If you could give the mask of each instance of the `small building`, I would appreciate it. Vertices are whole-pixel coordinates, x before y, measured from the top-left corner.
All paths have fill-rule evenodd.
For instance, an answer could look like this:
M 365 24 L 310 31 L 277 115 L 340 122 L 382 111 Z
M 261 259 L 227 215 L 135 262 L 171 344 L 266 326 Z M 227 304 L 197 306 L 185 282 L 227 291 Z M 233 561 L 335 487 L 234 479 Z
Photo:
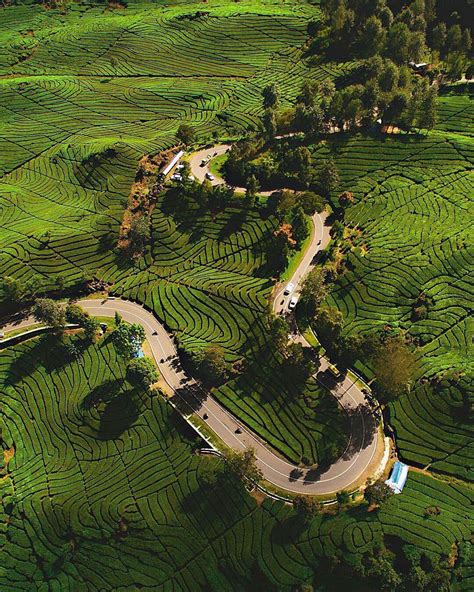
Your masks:
M 162 178 L 168 177 L 167 176 L 179 162 L 183 155 L 184 155 L 184 151 L 181 150 L 176 154 L 170 162 L 161 173 Z
M 420 74 L 424 74 L 428 71 L 429 64 L 425 62 L 417 63 L 413 61 L 409 61 L 409 65 L 413 70 L 415 72 Z
M 397 460 L 394 465 L 389 479 L 384 482 L 392 489 L 395 494 L 400 494 L 403 489 L 407 479 L 409 467 L 405 464 Z

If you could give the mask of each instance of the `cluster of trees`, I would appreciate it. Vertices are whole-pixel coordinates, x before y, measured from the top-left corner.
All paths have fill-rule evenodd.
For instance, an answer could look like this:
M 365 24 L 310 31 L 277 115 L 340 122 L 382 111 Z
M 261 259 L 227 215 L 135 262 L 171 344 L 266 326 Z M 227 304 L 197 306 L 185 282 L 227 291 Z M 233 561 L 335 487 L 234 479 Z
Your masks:
M 183 179 L 176 184 L 179 186 L 180 196 L 184 206 L 187 200 L 189 199 L 197 203 L 201 208 L 215 212 L 221 211 L 230 206 L 235 200 L 235 192 L 233 188 L 228 185 L 220 184 L 213 186 L 210 181 L 206 179 L 201 184 L 199 181 L 190 179 L 189 163 L 183 163 L 184 167 L 180 172 Z M 172 188 L 168 191 L 176 191 L 176 188 Z M 254 202 L 248 204 L 252 206 Z
M 44 295 L 49 291 L 60 293 L 64 290 L 65 284 L 64 276 L 59 275 L 49 279 L 38 274 L 28 274 L 27 279 L 20 279 L 9 276 L 0 277 L 0 303 L 9 306 L 17 306 L 30 302 L 36 298 Z
M 470 53 L 472 42 L 471 29 L 467 26 L 470 22 L 468 4 L 449 7 L 449 3 L 438 0 L 416 0 L 407 4 L 394 0 L 322 0 L 321 5 L 323 16 L 322 22 L 311 22 L 308 29 L 311 38 L 309 51 L 318 53 L 325 52 L 337 59 L 346 59 L 348 49 L 360 56 L 369 57 L 376 55 L 382 55 L 399 65 L 426 60 L 436 64 L 441 59 L 441 69 L 452 79 L 457 79 L 467 68 L 466 56 Z
M 283 381 L 287 381 L 288 385 L 294 387 L 305 383 L 317 370 L 317 362 L 311 348 L 305 348 L 300 344 L 289 340 L 290 328 L 287 321 L 283 317 L 271 315 L 268 320 L 269 325 L 268 334 L 268 344 L 272 351 L 278 354 L 281 359 Z
M 437 6 L 435 0 L 417 0 L 406 6 L 394 6 L 395 2 L 356 0 L 325 0 L 321 3 L 324 20 L 309 23 L 310 52 L 331 53 L 333 58 L 347 60 L 348 51 L 362 59 L 349 75 L 339 81 L 338 89 L 330 79 L 317 82 L 308 79 L 304 82 L 293 109 L 281 109 L 281 94 L 277 84 L 268 85 L 262 92 L 264 113 L 262 120 L 265 141 L 289 132 L 303 132 L 309 142 L 314 142 L 320 135 L 336 129 L 342 130 L 369 126 L 378 120 L 407 131 L 415 128 L 431 130 L 436 120 L 437 84 L 431 84 L 435 79 L 438 83 L 445 78 L 457 81 L 464 73 L 468 79 L 473 76 L 473 67 L 468 58 L 472 46 L 471 29 L 461 27 L 459 13 L 447 14 L 450 25 L 437 17 Z M 301 183 L 306 183 L 304 155 L 288 156 L 281 164 L 289 169 L 296 165 Z M 269 157 L 261 162 L 261 178 L 266 179 L 275 175 L 275 166 Z M 431 63 L 426 77 L 415 76 L 411 66 L 425 59 Z M 298 164 L 298 156 L 302 159 L 302 166 Z
M 228 379 L 232 369 L 230 364 L 226 361 L 224 348 L 218 345 L 210 344 L 204 347 L 196 349 L 188 349 L 182 342 L 178 347 L 179 353 L 183 360 L 184 364 L 190 368 L 190 372 L 201 380 L 206 386 L 211 387 L 217 386 L 222 384 Z
M 37 321 L 53 328 L 56 332 L 60 333 L 64 330 L 66 323 L 76 324 L 84 329 L 84 333 L 89 341 L 94 342 L 97 337 L 101 332 L 101 326 L 98 319 L 91 316 L 79 306 L 75 304 L 69 304 L 65 306 L 61 303 L 49 298 L 41 298 L 37 299 L 32 309 L 32 314 Z
M 120 315 L 116 312 L 115 319 L 115 329 L 112 334 L 112 338 L 115 348 L 118 353 L 127 362 L 127 376 L 134 382 L 138 383 L 143 387 L 148 388 L 159 379 L 159 374 L 153 361 L 146 356 L 138 357 L 139 352 L 145 339 L 145 332 L 143 328 L 140 324 L 128 323 L 123 321 Z
M 436 121 L 436 111 L 437 85 L 430 84 L 429 78 L 416 76 L 407 64 L 398 64 L 391 59 L 377 54 L 361 62 L 347 79 L 345 84 L 337 89 L 331 79 L 320 82 L 309 80 L 304 82 L 297 98 L 295 107 L 280 114 L 274 113 L 272 120 L 275 126 L 267 127 L 269 119 L 267 110 L 263 119 L 267 139 L 272 138 L 283 129 L 304 133 L 307 142 L 313 143 L 322 135 L 335 130 L 347 130 L 370 127 L 378 119 L 384 124 L 394 125 L 406 131 L 416 128 L 431 129 Z M 289 158 L 281 161 L 282 169 L 276 169 L 281 175 L 298 167 L 298 180 L 302 183 L 309 182 L 307 168 L 308 155 L 304 152 L 296 158 L 290 154 Z M 262 161 L 261 167 L 266 176 L 273 172 L 271 159 L 267 158 Z
M 392 335 L 385 332 L 362 335 L 358 334 L 343 335 L 344 321 L 342 313 L 336 308 L 323 304 L 329 293 L 329 287 L 327 270 L 323 267 L 317 267 L 308 274 L 303 283 L 298 306 L 305 307 L 307 318 L 316 331 L 321 342 L 331 356 L 335 359 L 344 367 L 350 367 L 359 359 L 362 351 L 365 360 L 372 364 L 376 378 L 375 391 L 378 397 L 383 401 L 388 401 L 408 391 L 411 386 L 416 368 L 416 357 L 403 335 Z
M 306 189 L 312 186 L 320 196 L 327 197 L 339 183 L 339 175 L 333 159 L 324 159 L 317 163 L 309 149 L 303 145 L 295 145 L 291 142 L 291 138 L 285 139 L 270 152 L 261 154 L 265 142 L 259 137 L 247 139 L 234 143 L 223 166 L 223 171 L 228 182 L 237 185 L 244 185 L 248 188 L 250 183 L 254 183 L 253 178 L 257 181 L 258 185 L 268 188 L 277 187 L 293 187 L 297 189 Z M 320 205 L 314 207 L 313 212 L 322 207 L 322 197 L 319 197 Z M 311 129 L 306 126 L 305 130 Z
M 268 251 L 268 263 L 275 275 L 279 275 L 287 266 L 289 256 L 292 250 L 300 248 L 309 235 L 310 231 L 308 216 L 323 210 L 325 206 L 323 198 L 319 195 L 309 191 L 298 193 L 286 190 L 281 192 L 277 192 L 268 198 L 266 206 L 267 214 L 276 216 L 279 223 L 278 229 L 274 232 L 271 244 Z
M 143 253 L 147 245 L 149 244 L 151 236 L 151 220 L 148 214 L 139 213 L 132 218 L 129 231 L 128 232 L 128 243 L 126 243 L 126 248 L 129 254 L 134 257 Z

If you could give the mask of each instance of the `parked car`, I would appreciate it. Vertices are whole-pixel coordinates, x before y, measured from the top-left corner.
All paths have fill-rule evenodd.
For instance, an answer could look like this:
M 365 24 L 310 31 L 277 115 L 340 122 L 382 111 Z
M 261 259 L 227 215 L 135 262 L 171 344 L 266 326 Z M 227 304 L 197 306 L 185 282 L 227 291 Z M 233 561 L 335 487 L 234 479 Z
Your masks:
M 288 295 L 292 292 L 294 288 L 294 284 L 291 282 L 287 284 L 284 290 L 284 295 Z
M 290 300 L 288 307 L 291 311 L 292 310 L 295 308 L 298 301 L 298 300 L 297 296 L 292 296 L 292 297 Z
M 215 179 L 214 175 L 213 175 L 209 172 L 207 172 L 205 176 L 207 180 L 214 181 Z
M 330 375 L 335 378 L 339 378 L 341 375 L 340 371 L 339 370 L 334 364 L 328 363 L 328 367 L 327 370 Z

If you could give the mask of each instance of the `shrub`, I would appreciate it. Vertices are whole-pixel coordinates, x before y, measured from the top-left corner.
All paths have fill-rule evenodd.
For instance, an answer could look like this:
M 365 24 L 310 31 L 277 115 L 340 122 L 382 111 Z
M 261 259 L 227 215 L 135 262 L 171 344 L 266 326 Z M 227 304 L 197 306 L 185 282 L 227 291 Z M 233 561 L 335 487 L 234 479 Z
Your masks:
M 133 381 L 135 381 L 146 387 L 148 387 L 159 380 L 159 374 L 155 365 L 151 359 L 147 357 L 143 357 L 141 358 L 135 358 L 130 361 L 127 368 L 127 373 Z

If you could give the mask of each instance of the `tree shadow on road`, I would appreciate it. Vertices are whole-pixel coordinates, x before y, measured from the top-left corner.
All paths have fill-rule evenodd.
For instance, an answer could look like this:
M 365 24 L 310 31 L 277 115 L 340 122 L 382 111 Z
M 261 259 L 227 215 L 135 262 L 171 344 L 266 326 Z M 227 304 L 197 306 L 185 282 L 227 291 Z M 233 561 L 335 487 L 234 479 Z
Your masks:
M 359 405 L 346 411 L 350 421 L 351 431 L 351 439 L 349 445 L 341 457 L 346 461 L 352 458 L 362 450 L 370 446 L 377 434 L 376 422 L 372 412 L 368 405 Z
M 196 412 L 200 409 L 207 398 L 208 394 L 202 387 L 195 383 L 184 382 L 180 388 L 176 389 L 174 394 L 170 400 L 180 412 L 186 415 L 193 412 Z

